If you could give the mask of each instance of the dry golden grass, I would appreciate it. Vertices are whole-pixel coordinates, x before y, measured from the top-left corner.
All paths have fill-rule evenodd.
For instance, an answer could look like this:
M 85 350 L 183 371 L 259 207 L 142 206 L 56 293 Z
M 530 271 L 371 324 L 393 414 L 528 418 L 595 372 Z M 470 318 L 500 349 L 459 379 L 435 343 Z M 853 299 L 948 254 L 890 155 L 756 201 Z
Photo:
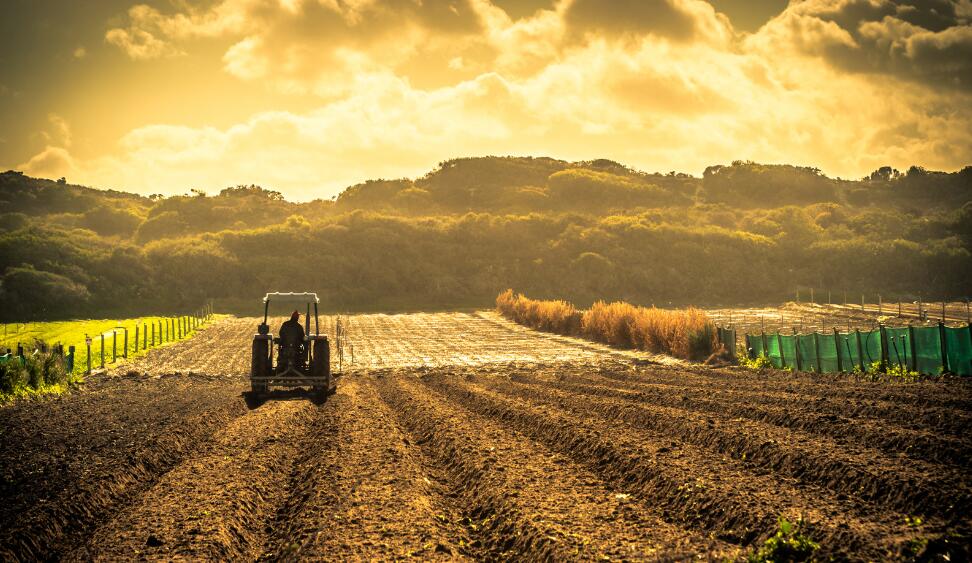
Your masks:
M 690 360 L 702 360 L 709 356 L 716 347 L 715 326 L 703 311 L 693 308 L 682 310 L 663 310 L 636 306 L 623 302 L 597 302 L 588 310 L 581 313 L 570 303 L 563 301 L 543 301 L 530 299 L 508 289 L 497 297 L 496 302 L 499 312 L 518 323 L 535 328 L 567 335 L 580 336 L 619 347 L 640 349 L 656 353 L 663 353 Z

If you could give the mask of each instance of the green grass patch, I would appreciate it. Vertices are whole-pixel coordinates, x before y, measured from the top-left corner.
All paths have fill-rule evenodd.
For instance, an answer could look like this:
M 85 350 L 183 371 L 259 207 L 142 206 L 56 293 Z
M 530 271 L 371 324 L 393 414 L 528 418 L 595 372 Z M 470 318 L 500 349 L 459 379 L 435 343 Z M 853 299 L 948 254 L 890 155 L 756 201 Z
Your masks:
M 146 317 L 123 319 L 103 319 L 3 324 L 0 334 L 0 346 L 4 352 L 9 348 L 15 353 L 19 342 L 28 354 L 35 349 L 37 341 L 53 344 L 63 344 L 66 355 L 69 346 L 75 346 L 75 354 L 73 375 L 84 374 L 87 368 L 87 348 L 85 344 L 86 335 L 91 337 L 91 369 L 95 370 L 101 368 L 101 357 L 102 335 L 104 342 L 104 364 L 106 368 L 116 364 L 125 358 L 125 330 L 128 338 L 127 358 L 131 359 L 143 355 L 148 349 L 176 341 L 178 332 L 172 330 L 171 317 Z M 190 328 L 180 339 L 192 336 L 194 330 Z M 155 326 L 155 345 L 152 344 L 152 330 Z M 135 341 L 136 326 L 139 330 L 137 348 Z M 167 337 L 165 326 L 167 322 L 169 327 Z
M 748 563 L 776 563 L 809 561 L 819 545 L 806 536 L 802 519 L 795 522 L 791 522 L 781 516 L 779 520 L 779 527 L 776 533 L 765 541 L 761 547 L 747 558 Z

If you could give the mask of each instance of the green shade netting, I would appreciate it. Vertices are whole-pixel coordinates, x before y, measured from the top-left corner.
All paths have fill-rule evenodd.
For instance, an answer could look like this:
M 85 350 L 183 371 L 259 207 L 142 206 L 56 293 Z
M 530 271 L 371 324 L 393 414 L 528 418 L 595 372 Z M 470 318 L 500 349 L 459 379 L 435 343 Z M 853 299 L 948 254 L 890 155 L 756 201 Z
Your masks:
M 833 333 L 827 334 L 817 334 L 819 355 L 818 358 L 820 370 L 825 373 L 839 372 L 838 361 L 838 355 L 837 342 Z
M 786 366 L 796 369 L 796 336 L 782 336 L 781 334 L 780 338 L 782 342 L 782 356 Z
M 841 366 L 844 371 L 852 371 L 856 368 L 860 369 L 860 354 L 858 348 L 857 334 L 854 332 L 849 333 L 840 333 L 837 338 L 838 349 L 838 353 L 841 360 Z
M 761 335 L 749 335 L 749 346 L 751 350 L 751 357 L 759 357 L 765 354 L 765 351 L 763 347 L 762 339 Z
M 800 369 L 803 371 L 816 371 L 817 367 L 817 358 L 813 334 L 808 335 L 799 335 L 796 337 L 798 345 L 797 352 L 799 356 Z
M 955 328 L 945 327 L 945 335 L 949 370 L 953 373 L 960 375 L 972 375 L 972 331 L 969 327 Z
M 937 375 L 942 371 L 943 363 L 942 364 L 940 329 L 937 327 L 919 327 L 914 329 L 914 335 L 916 370 L 920 373 L 930 375 Z
M 861 337 L 862 349 L 865 366 L 865 371 L 871 371 L 871 366 L 876 362 L 880 362 L 882 357 L 881 350 L 881 338 L 880 329 L 870 331 L 861 331 Z
M 905 327 L 901 328 L 886 328 L 888 352 L 887 358 L 890 365 L 895 365 L 900 366 L 906 369 L 911 369 L 912 353 L 910 342 L 909 329 Z
M 784 365 L 780 352 L 780 348 L 778 338 L 776 334 L 769 334 L 767 337 L 767 352 L 772 365 L 777 368 L 782 368 Z

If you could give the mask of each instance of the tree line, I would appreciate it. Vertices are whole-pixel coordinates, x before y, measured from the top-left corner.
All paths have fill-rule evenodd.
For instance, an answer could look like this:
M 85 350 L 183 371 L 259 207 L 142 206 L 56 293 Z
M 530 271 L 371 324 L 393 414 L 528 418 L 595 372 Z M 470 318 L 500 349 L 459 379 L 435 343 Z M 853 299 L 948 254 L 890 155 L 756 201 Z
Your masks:
M 801 286 L 896 296 L 957 297 L 967 294 L 972 252 L 972 167 L 951 174 L 914 168 L 904 172 L 881 169 L 861 180 L 833 179 L 811 168 L 741 162 L 708 168 L 701 178 L 680 174 L 647 174 L 607 160 L 572 163 L 550 159 L 489 157 L 446 161 L 421 179 L 375 180 L 350 187 L 333 199 L 296 203 L 258 186 L 236 186 L 210 196 L 196 189 L 183 196 L 143 196 L 30 178 L 16 172 L 0 173 L 0 313 L 7 321 L 167 312 L 215 298 L 218 308 L 255 313 L 264 291 L 317 290 L 324 310 L 340 311 L 432 309 L 491 306 L 498 291 L 511 286 L 539 298 L 563 298 L 583 307 L 603 298 L 650 306 L 754 304 L 787 300 Z

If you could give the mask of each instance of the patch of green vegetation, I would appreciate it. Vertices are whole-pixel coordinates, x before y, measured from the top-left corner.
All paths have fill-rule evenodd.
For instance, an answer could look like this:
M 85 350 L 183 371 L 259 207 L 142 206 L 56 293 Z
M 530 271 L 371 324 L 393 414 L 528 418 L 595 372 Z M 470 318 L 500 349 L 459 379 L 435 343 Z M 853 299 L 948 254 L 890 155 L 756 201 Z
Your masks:
M 745 355 L 740 355 L 738 358 L 739 365 L 749 369 L 757 370 L 769 368 L 773 368 L 772 362 L 768 356 L 763 353 L 755 358 L 750 359 Z
M 67 391 L 70 386 L 80 381 L 80 377 L 67 373 L 65 361 L 58 355 L 51 351 L 31 353 L 22 358 L 14 356 L 5 356 L 0 363 L 0 405 L 13 399 L 33 395 L 48 394 L 61 394 Z
M 155 326 L 155 347 L 163 344 L 162 336 L 166 332 L 165 323 L 169 323 L 168 336 L 163 343 L 174 341 L 178 332 L 171 329 L 171 317 L 148 317 L 125 319 L 100 319 L 46 322 L 12 323 L 4 324 L 0 336 L 0 347 L 4 353 L 9 348 L 14 354 L 19 343 L 29 355 L 37 347 L 35 343 L 62 344 L 67 355 L 69 346 L 75 346 L 75 354 L 73 374 L 78 375 L 85 373 L 88 359 L 85 341 L 86 336 L 91 337 L 91 368 L 98 369 L 101 365 L 101 355 L 102 335 L 104 340 L 106 367 L 124 358 L 126 329 L 128 340 L 128 360 L 140 356 L 152 347 L 152 327 Z M 135 340 L 135 327 L 139 328 L 137 351 Z M 194 330 L 190 329 L 183 337 L 191 336 Z M 148 326 L 148 335 L 144 332 Z
M 774 563 L 808 561 L 814 552 L 819 548 L 819 544 L 811 540 L 804 532 L 804 523 L 802 519 L 792 522 L 780 516 L 778 531 L 772 536 L 755 552 L 746 559 L 750 563 Z

